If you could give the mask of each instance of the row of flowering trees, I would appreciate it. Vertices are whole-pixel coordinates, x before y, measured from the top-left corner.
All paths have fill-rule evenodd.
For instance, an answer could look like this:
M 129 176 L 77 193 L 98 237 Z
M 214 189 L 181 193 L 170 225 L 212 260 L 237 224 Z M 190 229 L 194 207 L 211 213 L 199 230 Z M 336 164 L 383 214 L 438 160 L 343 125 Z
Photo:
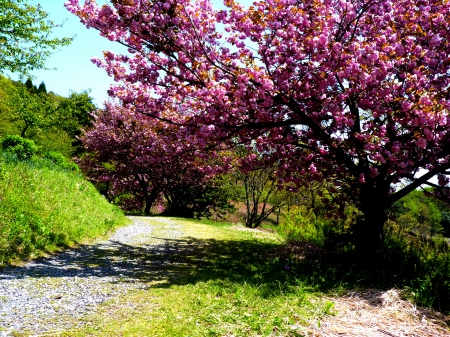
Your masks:
M 104 58 L 93 60 L 118 82 L 110 88 L 110 95 L 118 99 L 125 108 L 164 122 L 178 134 L 179 143 L 202 148 L 227 143 L 251 144 L 278 164 L 279 178 L 299 185 L 305 181 L 330 181 L 338 189 L 351 191 L 346 197 L 353 199 L 363 214 L 358 224 L 358 249 L 367 256 L 379 256 L 382 251 L 383 225 L 390 205 L 422 185 L 433 185 L 443 197 L 448 195 L 450 164 L 450 96 L 450 4 L 446 0 L 260 0 L 247 8 L 232 0 L 225 0 L 226 10 L 214 10 L 209 0 L 113 0 L 110 5 L 98 6 L 94 0 L 90 0 L 81 5 L 78 0 L 68 0 L 65 6 L 78 16 L 87 27 L 99 30 L 100 34 L 129 48 L 129 55 L 119 55 L 105 51 Z M 439 184 L 430 184 L 429 179 L 436 176 Z M 422 170 L 428 172 L 421 176 L 416 173 Z
M 162 204 L 161 197 L 165 199 L 167 212 L 173 215 L 190 217 L 208 214 L 216 208 L 226 208 L 228 201 L 226 195 L 214 191 L 220 187 L 215 176 L 226 170 L 226 158 L 222 158 L 212 151 L 204 151 L 200 152 L 188 143 L 179 142 L 172 128 L 149 117 L 112 104 L 107 104 L 104 109 L 96 112 L 93 126 L 80 137 L 87 153 L 79 160 L 80 166 L 94 182 L 108 186 L 106 193 L 109 198 L 121 198 L 125 209 L 141 209 L 148 215 L 153 206 Z M 211 194 L 207 200 L 201 196 L 207 193 Z

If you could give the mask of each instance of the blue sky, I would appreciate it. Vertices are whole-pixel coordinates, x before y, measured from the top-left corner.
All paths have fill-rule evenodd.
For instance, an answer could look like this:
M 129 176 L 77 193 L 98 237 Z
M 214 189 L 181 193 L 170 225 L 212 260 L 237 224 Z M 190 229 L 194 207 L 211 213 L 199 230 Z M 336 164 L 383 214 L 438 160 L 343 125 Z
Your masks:
M 127 50 L 117 43 L 113 43 L 99 35 L 97 31 L 93 29 L 87 29 L 76 16 L 67 11 L 64 6 L 65 0 L 27 0 L 28 3 L 34 5 L 41 4 L 42 8 L 49 14 L 49 19 L 56 24 L 63 23 L 62 27 L 55 28 L 53 32 L 55 37 L 75 37 L 72 44 L 57 51 L 46 61 L 46 68 L 55 68 L 58 70 L 40 70 L 32 72 L 35 77 L 33 83 L 37 85 L 44 81 L 48 91 L 52 91 L 60 95 L 67 96 L 71 90 L 76 92 L 80 92 L 84 90 L 91 89 L 91 95 L 95 100 L 96 105 L 100 107 L 107 98 L 106 92 L 113 81 L 104 70 L 97 67 L 90 60 L 93 56 L 102 57 L 104 50 L 110 50 L 118 52 Z M 16 79 L 18 78 L 16 74 L 9 74 L 11 78 Z M 105 0 L 98 0 L 99 5 L 107 2 Z
M 56 24 L 64 23 L 62 27 L 54 28 L 54 35 L 58 37 L 69 37 L 76 36 L 72 44 L 62 48 L 47 59 L 46 64 L 47 68 L 55 68 L 58 70 L 39 70 L 32 73 L 35 77 L 33 84 L 38 85 L 44 80 L 48 91 L 52 91 L 63 96 L 67 96 L 71 90 L 78 92 L 89 89 L 91 90 L 91 95 L 94 99 L 97 106 L 101 107 L 104 101 L 107 100 L 107 91 L 110 85 L 113 81 L 104 70 L 97 67 L 90 61 L 92 57 L 103 57 L 103 51 L 109 50 L 119 53 L 126 53 L 126 48 L 116 43 L 111 42 L 105 38 L 101 37 L 97 31 L 93 29 L 88 29 L 82 24 L 77 17 L 66 10 L 64 6 L 65 0 L 27 0 L 28 3 L 34 5 L 41 4 L 42 8 L 49 14 L 49 19 Z M 111 2 L 106 0 L 96 0 L 99 5 Z M 17 80 L 19 77 L 15 74 L 9 74 L 11 78 Z M 222 4 L 222 0 L 214 0 L 215 5 Z M 242 2 L 250 3 L 252 1 L 246 0 Z

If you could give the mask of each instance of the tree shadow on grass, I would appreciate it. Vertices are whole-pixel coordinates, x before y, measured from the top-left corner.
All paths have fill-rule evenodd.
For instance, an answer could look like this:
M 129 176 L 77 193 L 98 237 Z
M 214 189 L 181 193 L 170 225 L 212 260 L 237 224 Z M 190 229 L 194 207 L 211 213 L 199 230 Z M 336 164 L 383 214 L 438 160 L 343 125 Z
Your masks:
M 198 282 L 227 279 L 231 282 L 243 282 L 258 286 L 265 284 L 278 289 L 302 282 L 306 286 L 326 291 L 338 287 L 353 287 L 358 277 L 352 270 L 352 266 L 344 259 L 344 263 L 337 258 L 323 258 L 319 261 L 315 258 L 295 259 L 278 253 L 279 244 L 265 243 L 254 240 L 234 240 L 197 239 L 192 237 L 168 238 L 150 237 L 150 241 L 155 241 L 160 243 L 145 245 L 129 245 L 116 241 L 109 241 L 93 245 L 83 245 L 77 248 L 68 250 L 50 257 L 33 261 L 22 267 L 12 267 L 0 269 L 0 280 L 30 277 L 34 278 L 47 277 L 57 278 L 72 277 L 116 277 L 119 282 L 145 282 L 150 287 L 168 287 L 174 285 L 194 284 Z
M 170 239 L 154 237 L 150 239 L 163 243 L 158 244 L 134 246 L 115 241 L 110 241 L 93 245 L 82 245 L 77 248 L 68 250 L 50 257 L 36 260 L 29 263 L 22 267 L 9 267 L 0 269 L 0 280 L 5 279 L 51 277 L 105 277 L 112 276 L 119 277 L 121 282 L 136 281 L 151 283 L 157 281 L 154 286 L 158 287 L 191 283 L 226 277 L 246 277 L 264 282 L 266 251 L 276 246 L 255 241 L 224 241 L 212 239 L 202 240 L 191 238 L 180 238 Z
M 403 287 L 396 278 L 385 272 L 375 272 L 354 264 L 351 255 L 317 252 L 313 246 L 305 246 L 303 253 L 289 251 L 278 244 L 269 243 L 253 240 L 228 240 L 200 239 L 189 237 L 182 237 L 169 239 L 152 236 L 151 241 L 157 244 L 128 245 L 117 241 L 109 241 L 93 245 L 83 245 L 77 248 L 68 250 L 50 257 L 36 260 L 23 267 L 12 267 L 0 269 L 0 281 L 9 279 L 50 277 L 55 278 L 76 277 L 80 278 L 91 277 L 114 277 L 113 282 L 143 282 L 149 287 L 169 287 L 175 285 L 194 284 L 200 282 L 227 280 L 232 283 L 244 283 L 258 287 L 264 284 L 265 294 L 288 292 L 292 285 L 300 285 L 314 290 L 327 292 L 337 289 L 344 291 L 361 288 L 374 287 L 381 289 L 389 289 L 397 286 Z

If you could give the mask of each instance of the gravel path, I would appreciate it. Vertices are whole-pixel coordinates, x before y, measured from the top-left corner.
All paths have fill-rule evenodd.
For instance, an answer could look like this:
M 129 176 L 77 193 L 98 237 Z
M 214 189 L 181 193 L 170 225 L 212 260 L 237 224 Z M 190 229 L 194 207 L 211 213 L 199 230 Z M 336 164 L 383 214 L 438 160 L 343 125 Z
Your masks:
M 84 318 L 96 309 L 98 305 L 120 294 L 146 287 L 146 283 L 161 276 L 156 268 L 152 274 L 152 266 L 144 261 L 143 256 L 149 253 L 167 253 L 170 247 L 166 240 L 176 238 L 182 234 L 176 222 L 163 218 L 130 217 L 132 224 L 119 229 L 106 241 L 80 247 L 43 259 L 31 262 L 22 267 L 0 269 L 0 337 L 13 336 L 14 332 L 25 332 L 38 335 L 48 332 L 79 327 L 85 323 Z M 165 261 L 151 261 L 151 264 L 161 265 Z
M 89 315 L 95 311 L 101 303 L 137 289 L 145 289 L 155 284 L 179 277 L 175 268 L 165 268 L 176 263 L 169 257 L 179 251 L 180 245 L 176 241 L 184 236 L 180 225 L 175 221 L 166 218 L 150 217 L 130 217 L 132 224 L 117 230 L 108 240 L 72 249 L 50 257 L 31 262 L 22 267 L 0 269 L 0 337 L 15 336 L 19 333 L 31 336 L 44 336 L 57 335 L 58 331 L 75 329 L 89 323 Z M 447 319 L 441 314 L 418 308 L 414 305 L 401 299 L 396 291 L 371 291 L 354 292 L 349 295 L 328 299 L 335 304 L 337 315 L 324 317 L 320 329 L 315 322 L 311 325 L 311 335 L 328 337 L 349 336 L 392 336 L 396 337 L 409 336 L 450 337 L 449 329 L 441 323 Z M 189 247 L 183 247 L 184 251 L 189 251 Z

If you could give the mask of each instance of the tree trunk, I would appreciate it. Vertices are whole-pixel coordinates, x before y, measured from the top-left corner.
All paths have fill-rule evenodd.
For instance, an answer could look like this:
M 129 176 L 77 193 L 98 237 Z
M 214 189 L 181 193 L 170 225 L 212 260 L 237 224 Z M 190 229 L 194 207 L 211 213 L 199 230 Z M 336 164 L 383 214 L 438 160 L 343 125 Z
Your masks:
M 150 211 L 160 192 L 159 189 L 153 189 L 150 194 L 146 193 L 145 194 L 145 203 L 144 214 L 146 215 L 150 215 Z
M 358 256 L 363 264 L 370 268 L 377 269 L 381 267 L 383 256 L 384 234 L 384 224 L 387 219 L 387 209 L 389 205 L 386 203 L 388 192 L 384 193 L 374 188 L 362 191 L 360 201 L 360 210 L 363 214 L 363 217 L 358 221 L 356 231 L 356 241 L 355 243 Z
M 357 254 L 366 262 L 376 266 L 382 262 L 383 252 L 383 247 L 384 235 L 383 237 L 384 224 L 387 219 L 386 211 L 375 208 L 372 210 L 367 210 L 362 212 L 364 217 L 358 224 L 356 243 Z
M 150 215 L 150 211 L 151 209 L 152 203 L 150 203 L 147 199 L 145 203 L 144 214 L 146 215 Z

